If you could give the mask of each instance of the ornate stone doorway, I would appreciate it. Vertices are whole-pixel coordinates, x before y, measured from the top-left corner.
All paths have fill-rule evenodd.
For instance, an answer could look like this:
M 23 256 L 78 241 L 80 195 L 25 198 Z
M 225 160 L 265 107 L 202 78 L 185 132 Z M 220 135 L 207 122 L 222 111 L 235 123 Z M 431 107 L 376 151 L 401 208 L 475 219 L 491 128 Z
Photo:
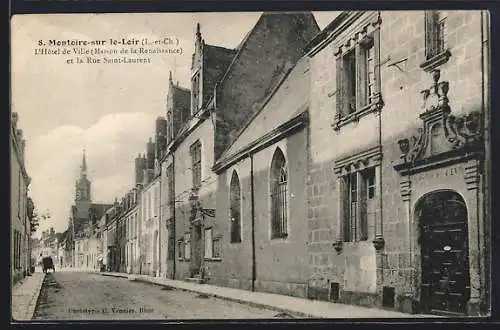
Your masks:
M 448 190 L 429 193 L 421 198 L 416 205 L 415 211 L 419 222 L 420 234 L 419 240 L 421 256 L 421 306 L 424 312 L 454 314 L 465 314 L 467 310 L 467 303 L 470 297 L 467 212 L 467 207 L 462 197 L 456 192 Z

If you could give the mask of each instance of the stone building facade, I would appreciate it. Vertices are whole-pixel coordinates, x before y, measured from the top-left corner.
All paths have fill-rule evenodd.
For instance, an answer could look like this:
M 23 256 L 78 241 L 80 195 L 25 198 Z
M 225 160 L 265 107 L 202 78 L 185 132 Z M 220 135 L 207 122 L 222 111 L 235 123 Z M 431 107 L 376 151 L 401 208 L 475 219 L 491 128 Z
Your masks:
M 208 281 L 233 287 L 305 297 L 307 296 L 308 264 L 308 256 L 306 246 L 308 239 L 306 216 L 307 202 L 304 188 L 307 177 L 307 139 L 309 71 L 309 60 L 303 57 L 293 68 L 289 67 L 280 78 L 274 91 L 263 103 L 263 107 L 216 162 L 214 169 L 218 175 L 217 204 L 217 216 L 214 225 L 214 232 L 222 233 L 221 251 L 219 255 L 220 261 L 211 267 L 207 277 Z
M 173 127 L 165 155 L 162 159 L 162 170 L 167 176 L 162 187 L 166 232 L 175 232 L 175 246 L 170 234 L 167 244 L 175 254 L 167 255 L 168 269 L 175 269 L 167 275 L 177 278 L 189 278 L 196 281 L 207 281 L 232 286 L 251 288 L 251 267 L 244 270 L 238 268 L 243 259 L 238 261 L 228 275 L 222 265 L 223 247 L 230 239 L 226 223 L 220 222 L 228 219 L 226 215 L 216 215 L 219 179 L 212 168 L 218 158 L 233 142 L 245 124 L 261 109 L 262 105 L 293 65 L 302 55 L 302 48 L 319 31 L 312 14 L 265 14 L 261 16 L 255 26 L 235 50 L 205 44 L 198 24 L 195 39 L 195 52 L 192 58 L 192 71 L 190 112 L 188 114 L 184 103 L 166 110 L 184 114 L 180 123 L 166 119 Z M 228 252 L 226 267 L 232 262 L 237 249 L 236 244 L 232 255 Z M 238 279 L 243 273 L 247 281 Z M 272 279 L 276 284 L 279 276 Z
M 489 311 L 489 265 L 490 260 L 489 221 L 486 201 L 489 194 L 487 164 L 490 158 L 486 155 L 489 105 L 488 14 L 480 11 L 436 11 L 374 12 L 343 12 L 306 49 L 311 60 L 311 82 L 309 172 L 307 181 L 310 267 L 309 297 L 372 306 L 395 308 L 403 311 L 477 315 Z
M 27 212 L 28 210 L 28 188 L 31 180 L 27 173 L 25 165 L 25 146 L 26 142 L 23 136 L 23 131 L 18 126 L 18 113 L 12 113 L 11 118 L 9 139 L 10 141 L 10 169 L 11 187 L 10 191 L 11 236 L 11 283 L 15 283 L 29 274 L 30 272 L 31 250 L 30 252 L 31 227 Z

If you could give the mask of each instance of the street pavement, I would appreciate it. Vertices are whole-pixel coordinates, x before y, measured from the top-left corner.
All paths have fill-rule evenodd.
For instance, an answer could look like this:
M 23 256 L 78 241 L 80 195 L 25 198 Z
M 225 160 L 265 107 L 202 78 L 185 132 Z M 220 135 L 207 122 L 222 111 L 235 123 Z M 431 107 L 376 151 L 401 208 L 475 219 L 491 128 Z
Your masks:
M 142 319 L 157 320 L 188 319 L 239 319 L 286 318 L 288 315 L 280 315 L 275 311 L 224 300 L 193 292 L 184 291 L 138 282 L 134 282 L 127 279 L 100 275 L 95 273 L 75 272 L 55 272 L 47 275 L 45 284 L 40 295 L 38 307 L 33 320 L 138 320 Z

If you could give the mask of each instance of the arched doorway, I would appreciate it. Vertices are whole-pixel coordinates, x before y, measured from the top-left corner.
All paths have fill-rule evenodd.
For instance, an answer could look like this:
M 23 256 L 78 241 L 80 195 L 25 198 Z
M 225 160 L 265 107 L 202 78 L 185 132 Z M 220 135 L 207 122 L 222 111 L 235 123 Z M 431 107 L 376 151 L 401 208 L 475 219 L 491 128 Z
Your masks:
M 467 303 L 470 297 L 469 263 L 468 250 L 467 207 L 462 197 L 458 193 L 447 190 L 445 191 L 437 191 L 426 195 L 418 201 L 415 211 L 419 222 L 420 232 L 419 240 L 421 256 L 421 305 L 424 312 L 443 313 L 452 313 L 465 314 Z

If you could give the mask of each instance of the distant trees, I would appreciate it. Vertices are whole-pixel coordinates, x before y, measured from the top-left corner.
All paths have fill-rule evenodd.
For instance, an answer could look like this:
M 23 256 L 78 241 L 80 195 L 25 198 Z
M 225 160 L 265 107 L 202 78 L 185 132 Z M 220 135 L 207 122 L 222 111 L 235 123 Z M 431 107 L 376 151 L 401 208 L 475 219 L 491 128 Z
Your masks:
M 36 212 L 36 208 L 34 203 L 30 196 L 28 199 L 27 208 L 27 216 L 30 223 L 30 229 L 32 234 L 36 232 L 40 222 L 40 219 L 46 220 L 50 218 L 50 214 L 48 210 L 44 213 L 45 214 L 40 215 Z

